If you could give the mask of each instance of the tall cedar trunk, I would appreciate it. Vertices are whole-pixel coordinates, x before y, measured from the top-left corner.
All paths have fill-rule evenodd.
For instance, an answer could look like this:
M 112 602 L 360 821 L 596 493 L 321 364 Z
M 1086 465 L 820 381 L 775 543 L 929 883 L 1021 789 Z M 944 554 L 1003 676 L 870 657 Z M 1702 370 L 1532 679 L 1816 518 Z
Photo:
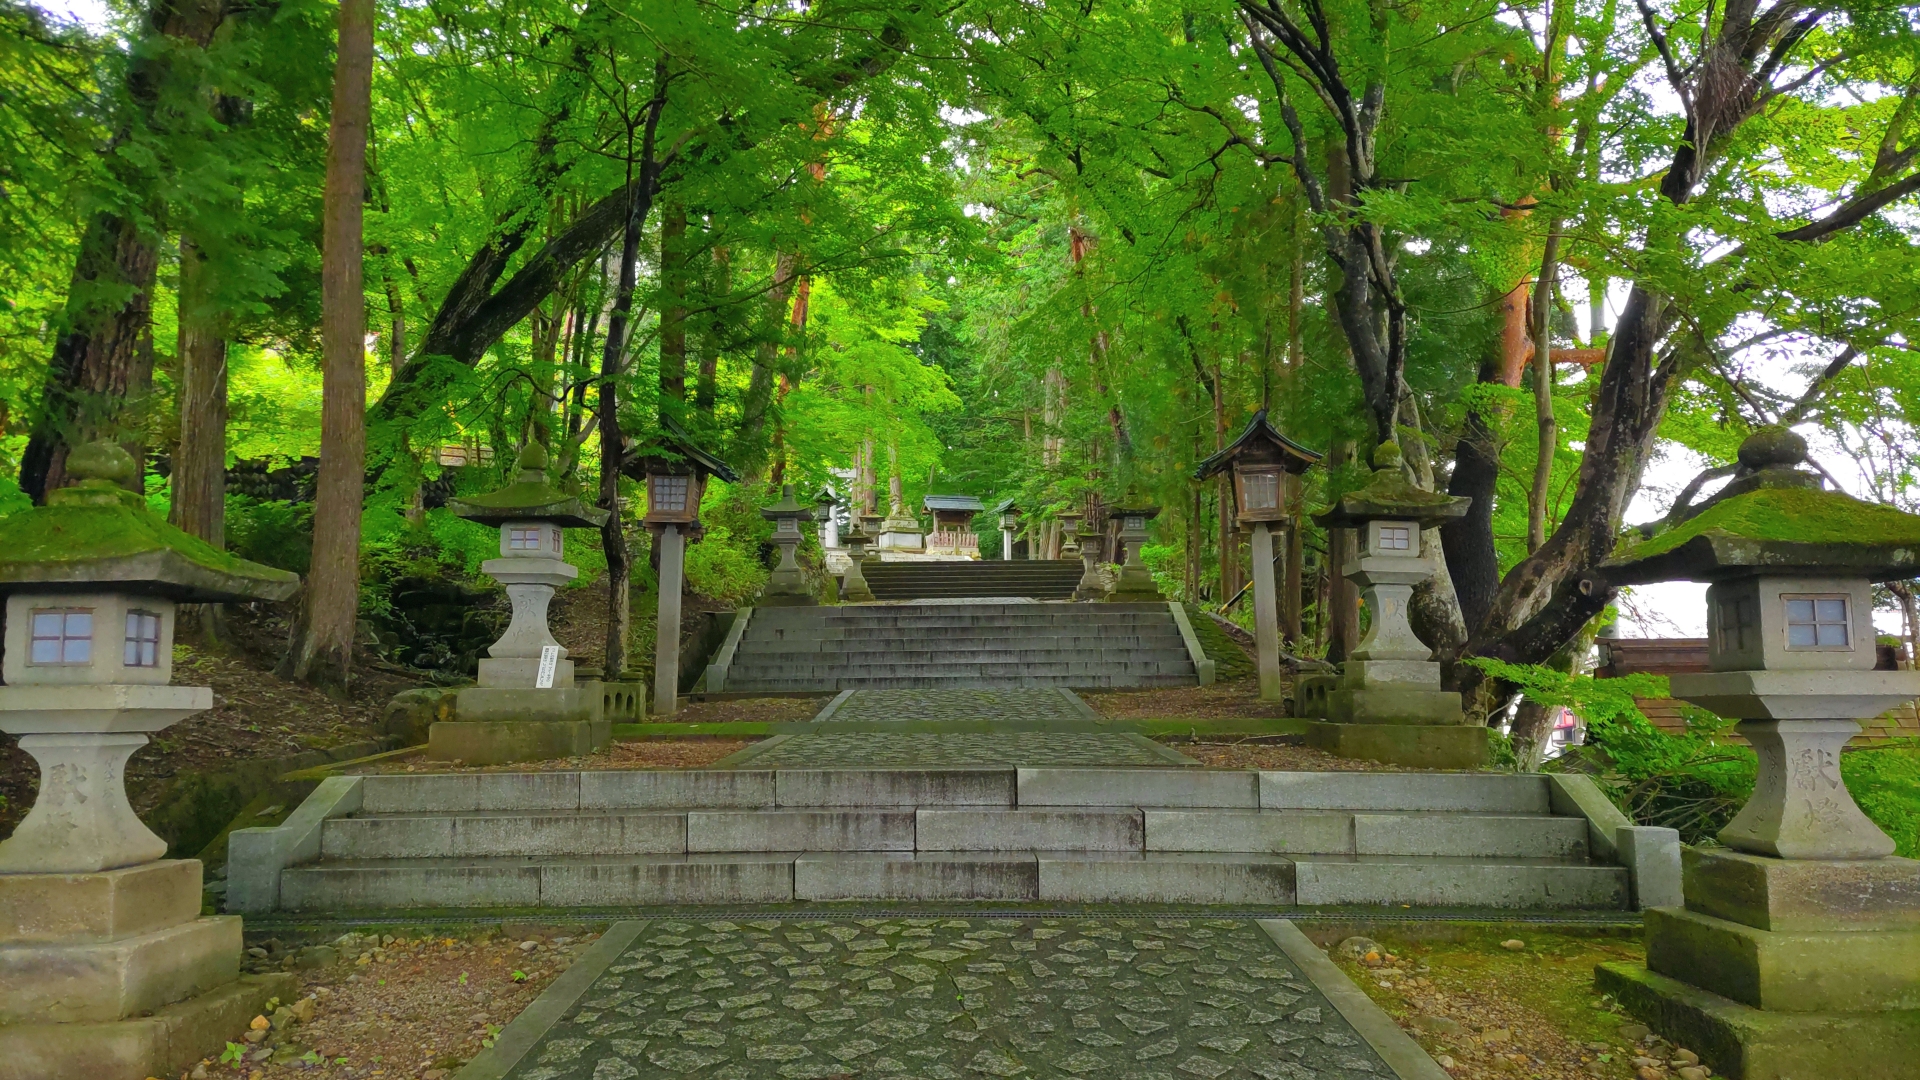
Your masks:
M 1327 660 L 1334 662 L 1344 661 L 1359 642 L 1359 598 L 1356 586 L 1343 575 L 1342 569 L 1355 554 L 1355 541 L 1352 529 L 1328 529 L 1327 577 L 1328 611 L 1326 618 L 1328 629 Z M 1355 454 L 1352 440 L 1340 439 L 1333 443 L 1327 456 L 1327 464 L 1330 472 L 1342 467 Z
M 141 130 L 164 135 L 163 99 L 202 100 L 201 87 L 172 87 L 174 80 L 200 70 L 192 55 L 205 47 L 229 12 L 224 0 L 151 0 L 145 33 L 151 43 L 135 49 L 126 79 L 126 96 L 132 115 L 121 116 L 104 158 L 112 186 L 145 194 L 139 206 L 116 207 L 93 214 L 82 233 L 64 311 L 64 327 L 56 341 L 20 470 L 20 487 L 37 503 L 43 503 L 46 491 L 66 485 L 65 462 L 68 448 L 106 436 L 121 440 L 143 469 L 145 453 L 125 406 L 150 390 L 153 361 L 150 317 L 160 238 L 168 215 L 160 185 L 132 155 L 119 152 Z M 140 491 L 138 471 L 131 486 Z
M 686 238 L 688 223 L 685 207 L 675 200 L 664 208 L 660 231 L 660 273 L 667 299 L 660 315 L 659 340 L 659 388 L 662 399 L 684 401 L 686 396 L 687 352 L 687 298 L 688 256 Z
M 221 320 L 212 313 L 212 274 L 201 251 L 189 237 L 182 237 L 180 245 L 180 275 L 177 350 L 180 365 L 179 400 L 180 437 L 172 462 L 170 522 L 218 548 L 224 548 L 225 449 L 228 408 L 227 342 Z
M 324 197 L 322 272 L 322 351 L 323 389 L 321 459 L 317 477 L 311 566 L 281 671 L 290 677 L 344 690 L 349 677 L 359 589 L 358 566 L 364 480 L 366 383 L 363 224 L 375 12 L 373 0 L 341 0 Z
M 763 333 L 756 345 L 749 383 L 743 403 L 738 443 L 755 459 L 764 463 L 767 457 L 757 444 L 771 409 L 780 347 L 786 335 L 788 307 L 796 281 L 799 264 L 798 252 L 777 251 L 772 280 L 762 314 Z
M 711 418 L 714 411 L 717 394 L 717 371 L 729 330 L 725 309 L 718 303 L 714 303 L 704 336 L 695 391 L 695 409 L 703 415 Z M 731 263 L 729 251 L 723 247 L 715 247 L 713 254 L 714 274 L 711 295 L 723 298 L 729 295 L 731 288 Z

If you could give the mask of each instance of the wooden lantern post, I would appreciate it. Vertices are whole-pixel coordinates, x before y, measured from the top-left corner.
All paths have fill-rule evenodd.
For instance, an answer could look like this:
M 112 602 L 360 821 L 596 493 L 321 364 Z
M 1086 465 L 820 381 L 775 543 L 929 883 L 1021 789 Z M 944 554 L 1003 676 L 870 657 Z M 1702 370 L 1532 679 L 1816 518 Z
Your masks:
M 671 716 L 678 710 L 681 603 L 684 586 L 685 544 L 690 537 L 697 539 L 700 531 L 699 508 L 707 480 L 714 475 L 730 483 L 740 480 L 736 471 L 721 459 L 697 446 L 672 418 L 661 416 L 660 431 L 650 449 L 632 458 L 627 468 L 645 477 L 649 505 L 642 521 L 656 540 L 659 564 L 654 681 L 654 714 Z
M 1284 694 L 1279 658 L 1279 606 L 1274 571 L 1274 532 L 1298 527 L 1289 510 L 1296 502 L 1300 474 L 1321 460 L 1321 455 L 1292 441 L 1272 427 L 1264 409 L 1256 413 L 1239 438 L 1201 463 L 1193 476 L 1197 481 L 1206 479 L 1226 469 L 1232 469 L 1236 517 L 1242 528 L 1250 528 L 1251 538 L 1257 665 L 1262 700 L 1281 700 Z

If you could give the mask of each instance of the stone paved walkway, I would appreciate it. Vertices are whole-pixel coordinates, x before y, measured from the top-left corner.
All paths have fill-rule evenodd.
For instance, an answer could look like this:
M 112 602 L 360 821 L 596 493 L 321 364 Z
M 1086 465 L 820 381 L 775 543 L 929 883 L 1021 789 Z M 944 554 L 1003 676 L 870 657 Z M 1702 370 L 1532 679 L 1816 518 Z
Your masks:
M 720 762 L 718 767 L 763 768 L 890 767 L 946 768 L 1038 766 L 1160 766 L 1197 764 L 1190 759 L 1140 736 L 1124 733 L 1036 732 L 818 732 L 769 739 Z
M 1393 1073 L 1253 922 L 1245 920 L 1093 918 L 904 918 L 849 921 L 652 922 L 508 1076 L 510 1080 L 743 1080 L 1080 1078 L 1127 1080 L 1375 1080 Z
M 825 722 L 924 722 L 1002 720 L 1077 723 L 1098 721 L 1098 714 L 1068 690 L 1044 688 L 1027 689 L 888 689 L 856 690 L 824 707 L 819 719 Z

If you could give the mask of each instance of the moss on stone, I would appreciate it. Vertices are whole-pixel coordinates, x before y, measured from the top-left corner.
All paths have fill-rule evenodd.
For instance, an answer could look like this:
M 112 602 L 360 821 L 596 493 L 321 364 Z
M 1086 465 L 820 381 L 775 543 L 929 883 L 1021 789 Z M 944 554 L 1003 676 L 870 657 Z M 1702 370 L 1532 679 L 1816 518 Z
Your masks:
M 1716 504 L 1692 519 L 1638 544 L 1623 544 L 1612 561 L 1616 565 L 1629 564 L 1670 552 L 1698 537 L 1769 542 L 1866 547 L 1920 547 L 1920 517 L 1888 506 L 1861 501 L 1841 493 L 1802 487 L 1765 487 Z
M 198 571 L 192 584 L 201 590 L 214 586 L 237 597 L 283 598 L 297 588 L 298 576 L 240 558 L 212 546 L 148 512 L 135 495 L 119 491 L 67 489 L 54 494 L 76 497 L 55 500 L 53 504 L 0 518 L 0 583 L 126 581 L 126 573 L 116 573 L 112 564 L 160 556 Z

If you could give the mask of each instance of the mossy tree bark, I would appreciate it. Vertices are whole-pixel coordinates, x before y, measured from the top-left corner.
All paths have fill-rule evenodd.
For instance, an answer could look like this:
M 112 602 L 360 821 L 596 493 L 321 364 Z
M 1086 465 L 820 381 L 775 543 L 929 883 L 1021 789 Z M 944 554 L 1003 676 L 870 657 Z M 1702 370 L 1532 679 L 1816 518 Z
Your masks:
M 358 566 L 365 464 L 365 302 L 363 292 L 363 216 L 373 53 L 374 0 L 341 0 L 323 210 L 322 293 L 322 350 L 323 384 L 321 455 L 316 491 L 311 568 L 299 604 L 288 649 L 280 667 L 281 674 L 343 692 L 349 678 L 359 592 Z
M 199 88 L 172 85 L 202 67 L 195 60 L 230 14 L 225 0 L 152 0 L 146 17 L 142 45 L 135 47 L 127 70 L 123 110 L 103 155 L 112 191 L 100 192 L 105 208 L 93 214 L 82 231 L 60 331 L 48 367 L 28 443 L 21 460 L 19 486 L 37 503 L 43 503 L 46 491 L 67 485 L 65 462 L 68 448 L 106 436 L 125 442 L 138 464 L 144 465 L 143 446 L 129 437 L 137 426 L 126 414 L 127 406 L 150 390 L 153 364 L 151 316 L 159 249 L 167 216 L 163 187 L 150 176 L 154 139 L 166 136 L 170 120 L 165 103 L 172 99 L 199 100 Z M 130 486 L 139 491 L 140 472 Z

